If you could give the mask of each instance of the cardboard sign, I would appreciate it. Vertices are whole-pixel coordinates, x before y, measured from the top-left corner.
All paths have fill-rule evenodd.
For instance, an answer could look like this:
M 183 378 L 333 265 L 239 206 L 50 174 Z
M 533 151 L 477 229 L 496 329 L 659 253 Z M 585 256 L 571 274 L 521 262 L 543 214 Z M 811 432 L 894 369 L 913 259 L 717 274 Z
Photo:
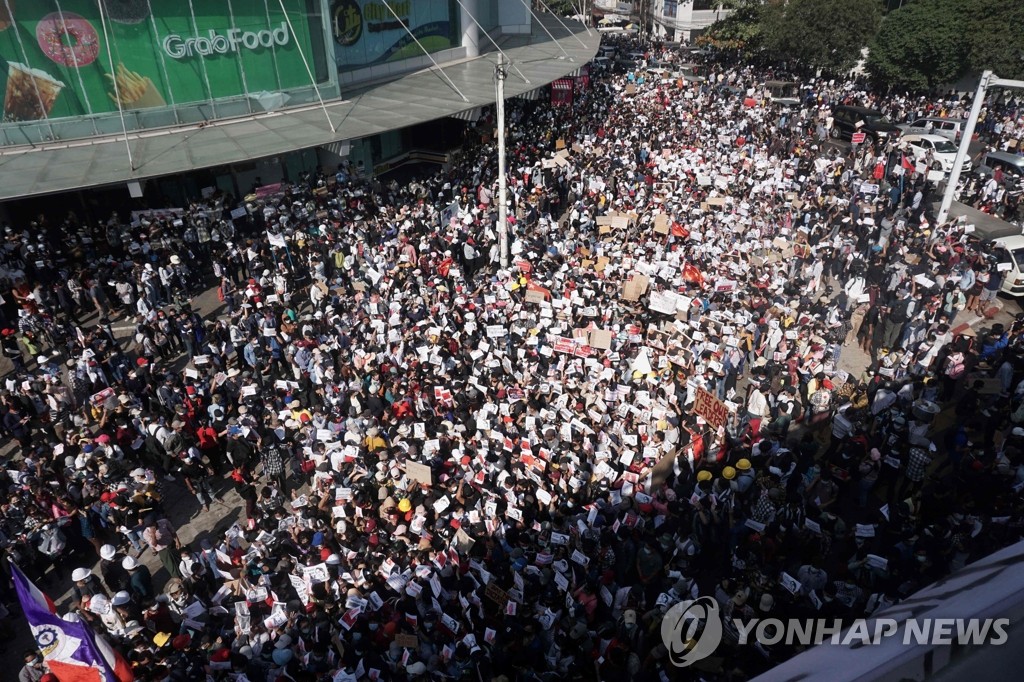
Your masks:
M 407 461 L 405 466 L 407 476 L 412 480 L 427 485 L 432 485 L 432 473 L 430 467 L 420 463 L 411 461 Z
M 622 296 L 623 300 L 632 302 L 637 301 L 647 291 L 649 284 L 649 278 L 645 275 L 637 274 L 633 274 L 627 282 L 625 283 Z
M 400 633 L 395 635 L 394 641 L 399 647 L 413 649 L 418 649 L 418 637 L 415 635 Z
M 857 132 L 852 134 L 851 139 L 851 143 L 856 145 L 857 144 L 863 144 L 866 138 L 866 133 L 862 132 Z
M 668 235 L 669 231 L 669 216 L 663 213 L 658 213 L 654 218 L 654 231 L 655 235 Z
M 555 145 L 555 149 L 558 150 L 562 150 L 566 148 L 566 144 L 565 140 L 560 138 L 556 140 Z
M 493 580 L 487 586 L 485 590 L 485 597 L 496 603 L 500 606 L 504 606 L 509 600 L 508 593 L 497 585 Z
M 547 289 L 533 284 L 529 284 L 526 291 L 525 300 L 529 303 L 544 303 L 550 296 L 550 291 Z
M 728 417 L 729 411 L 725 404 L 710 392 L 703 388 L 698 388 L 696 394 L 693 408 L 693 412 L 704 418 L 710 424 L 716 428 L 724 426 Z
M 669 232 L 668 216 L 664 214 L 660 214 L 655 217 L 654 226 L 654 233 L 662 235 L 667 235 Z
M 595 329 L 590 332 L 589 337 L 589 346 L 602 350 L 609 350 L 611 347 L 611 343 L 613 336 L 611 331 L 607 330 Z

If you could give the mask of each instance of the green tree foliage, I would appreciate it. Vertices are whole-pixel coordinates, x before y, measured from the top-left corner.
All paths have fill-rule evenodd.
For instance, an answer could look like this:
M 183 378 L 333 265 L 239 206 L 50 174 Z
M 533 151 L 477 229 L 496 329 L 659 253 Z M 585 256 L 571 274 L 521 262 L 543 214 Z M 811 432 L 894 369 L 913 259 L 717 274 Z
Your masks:
M 882 17 L 882 3 L 878 0 L 790 0 L 766 17 L 763 26 L 764 48 L 777 59 L 793 59 L 809 67 L 820 68 L 827 72 L 836 73 L 847 70 L 856 64 L 862 50 L 872 40 L 878 30 Z
M 720 49 L 745 49 L 755 51 L 763 50 L 764 42 L 765 28 L 771 25 L 783 4 L 781 0 L 771 0 L 764 2 L 757 0 L 726 0 L 722 6 L 733 11 L 723 19 L 715 23 L 699 37 L 699 43 L 713 46 Z
M 860 57 L 861 51 L 872 39 L 881 22 L 882 6 L 880 0 L 769 0 L 765 2 L 749 0 L 732 3 L 737 7 L 730 16 L 715 24 L 706 32 L 704 42 L 723 48 L 742 48 L 774 60 L 797 61 L 808 67 L 817 68 L 834 73 L 851 68 Z
M 868 70 L 876 80 L 887 85 L 912 90 L 927 90 L 954 82 L 967 73 L 992 69 L 999 77 L 1019 79 L 1024 78 L 1024 33 L 1019 29 L 1024 23 L 1024 3 L 999 0 L 911 0 L 887 16 L 870 50 Z
M 957 80 L 968 69 L 969 31 L 965 31 L 964 0 L 915 0 L 888 15 L 871 46 L 867 64 L 868 70 L 876 80 L 895 87 L 913 91 L 931 89 Z
M 990 68 L 1000 78 L 1024 79 L 1024 3 L 1019 0 L 964 0 L 961 4 L 960 16 L 965 23 L 964 30 L 969 42 L 969 63 L 971 70 L 979 72 Z

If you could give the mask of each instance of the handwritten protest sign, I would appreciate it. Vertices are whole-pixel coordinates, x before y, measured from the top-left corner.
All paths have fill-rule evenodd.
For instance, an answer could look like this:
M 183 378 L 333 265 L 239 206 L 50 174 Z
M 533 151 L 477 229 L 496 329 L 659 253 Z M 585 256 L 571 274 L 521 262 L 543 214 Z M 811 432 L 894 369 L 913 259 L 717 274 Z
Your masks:
M 693 412 L 704 418 L 710 424 L 716 428 L 724 425 L 728 418 L 729 411 L 725 404 L 710 392 L 703 388 L 698 388 L 695 399 L 693 408 Z

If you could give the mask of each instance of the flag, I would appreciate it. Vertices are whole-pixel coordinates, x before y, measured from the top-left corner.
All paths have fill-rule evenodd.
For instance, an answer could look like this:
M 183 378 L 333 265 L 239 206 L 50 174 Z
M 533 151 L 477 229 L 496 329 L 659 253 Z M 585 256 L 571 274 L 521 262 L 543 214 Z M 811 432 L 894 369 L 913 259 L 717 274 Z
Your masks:
M 697 267 L 689 263 L 683 266 L 682 272 L 683 280 L 688 283 L 697 285 L 698 286 L 702 286 L 704 280 L 703 275 Z
M 915 164 L 907 158 L 906 154 L 903 154 L 901 164 L 903 168 L 907 170 L 912 172 L 916 170 Z
M 62 682 L 133 682 L 134 676 L 126 661 L 112 649 L 108 643 L 95 637 L 88 623 L 66 621 L 57 615 L 54 603 L 31 582 L 24 575 L 16 565 L 12 563 L 11 570 L 16 593 L 37 645 L 50 671 Z

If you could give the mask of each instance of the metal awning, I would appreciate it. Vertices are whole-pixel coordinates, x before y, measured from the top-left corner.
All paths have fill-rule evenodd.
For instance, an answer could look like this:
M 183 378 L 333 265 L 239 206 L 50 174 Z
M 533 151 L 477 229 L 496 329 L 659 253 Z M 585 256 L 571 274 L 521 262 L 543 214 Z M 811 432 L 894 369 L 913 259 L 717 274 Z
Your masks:
M 527 92 L 525 92 L 515 96 L 516 99 L 531 101 L 536 101 L 541 99 L 547 84 L 546 85 Z
M 136 167 L 130 168 L 123 135 L 54 142 L 32 147 L 0 147 L 0 200 L 121 183 L 271 156 L 295 150 L 362 138 L 473 110 L 494 102 L 493 76 L 497 51 L 442 66 L 445 73 L 466 96 L 466 102 L 434 68 L 410 74 L 394 81 L 345 94 L 345 100 L 327 103 L 325 108 L 316 105 L 191 126 L 131 132 L 127 135 Z M 505 84 L 507 98 L 536 91 L 571 72 L 595 57 L 601 35 L 571 22 L 568 31 L 551 17 L 541 16 L 545 28 L 555 36 L 554 43 L 541 26 L 534 26 L 532 35 L 508 37 L 501 46 L 523 75 L 511 68 Z
M 472 123 L 478 120 L 482 113 L 482 107 L 475 107 L 475 108 L 454 114 L 450 117 L 460 120 Z

